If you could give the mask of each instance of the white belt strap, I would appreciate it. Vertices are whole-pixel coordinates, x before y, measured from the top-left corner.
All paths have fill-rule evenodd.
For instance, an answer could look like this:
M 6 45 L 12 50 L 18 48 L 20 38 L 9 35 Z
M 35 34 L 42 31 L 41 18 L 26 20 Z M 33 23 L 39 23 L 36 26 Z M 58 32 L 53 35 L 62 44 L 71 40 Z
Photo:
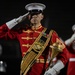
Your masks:
M 69 61 L 75 61 L 75 58 L 70 58 Z

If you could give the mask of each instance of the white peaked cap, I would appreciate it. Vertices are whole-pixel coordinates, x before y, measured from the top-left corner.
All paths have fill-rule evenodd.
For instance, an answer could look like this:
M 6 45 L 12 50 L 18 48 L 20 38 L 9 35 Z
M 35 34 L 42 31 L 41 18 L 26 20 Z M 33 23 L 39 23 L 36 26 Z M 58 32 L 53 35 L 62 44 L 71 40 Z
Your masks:
M 40 3 L 30 3 L 26 5 L 25 8 L 26 10 L 30 11 L 35 10 L 39 10 L 43 11 L 46 7 L 44 4 Z

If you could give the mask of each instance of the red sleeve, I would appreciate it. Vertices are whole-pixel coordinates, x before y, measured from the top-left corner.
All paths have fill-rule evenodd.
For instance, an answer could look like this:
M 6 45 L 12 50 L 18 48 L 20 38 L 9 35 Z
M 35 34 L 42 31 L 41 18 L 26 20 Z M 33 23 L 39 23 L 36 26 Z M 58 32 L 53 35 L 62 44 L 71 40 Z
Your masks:
M 10 30 L 7 26 L 8 25 L 4 24 L 0 26 L 0 38 L 5 38 L 6 40 L 9 36 L 10 39 L 12 39 L 16 38 L 18 33 Z
M 59 53 L 57 57 L 57 59 L 61 60 L 62 61 L 65 66 L 67 62 L 68 62 L 69 58 L 69 53 L 66 47 L 65 49 L 64 47 L 63 52 Z
M 68 61 L 69 58 L 68 58 L 68 54 L 69 53 L 68 50 L 67 50 L 66 45 L 62 52 L 59 53 L 57 56 L 57 59 L 61 60 L 65 66 Z M 51 42 L 54 43 L 56 42 L 56 38 L 60 39 L 57 33 L 55 32 L 52 35 Z M 64 44 L 65 45 L 65 44 Z

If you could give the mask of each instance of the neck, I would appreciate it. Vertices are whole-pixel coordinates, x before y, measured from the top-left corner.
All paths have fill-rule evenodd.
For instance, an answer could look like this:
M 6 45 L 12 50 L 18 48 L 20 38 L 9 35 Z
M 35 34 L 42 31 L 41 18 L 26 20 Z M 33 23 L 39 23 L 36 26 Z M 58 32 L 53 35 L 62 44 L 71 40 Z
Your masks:
M 33 30 L 34 30 L 38 29 L 41 25 L 41 23 L 37 24 L 33 24 L 31 25 Z

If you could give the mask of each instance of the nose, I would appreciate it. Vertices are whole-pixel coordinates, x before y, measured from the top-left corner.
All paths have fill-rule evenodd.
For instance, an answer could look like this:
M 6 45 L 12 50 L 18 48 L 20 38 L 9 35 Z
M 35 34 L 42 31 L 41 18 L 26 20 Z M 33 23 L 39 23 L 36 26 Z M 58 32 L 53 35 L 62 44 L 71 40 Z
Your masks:
M 37 18 L 37 15 L 33 15 L 32 18 Z

